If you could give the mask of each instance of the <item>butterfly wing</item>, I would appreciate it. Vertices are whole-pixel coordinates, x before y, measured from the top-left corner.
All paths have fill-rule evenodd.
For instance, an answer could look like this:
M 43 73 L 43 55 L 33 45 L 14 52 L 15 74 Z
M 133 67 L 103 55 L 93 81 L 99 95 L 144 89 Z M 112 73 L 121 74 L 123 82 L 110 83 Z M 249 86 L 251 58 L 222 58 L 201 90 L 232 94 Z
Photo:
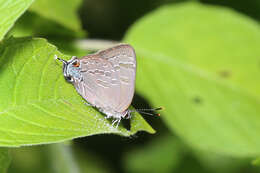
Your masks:
M 125 44 L 121 44 L 112 48 L 107 49 L 91 55 L 86 56 L 80 59 L 82 79 L 83 81 L 77 81 L 73 84 L 77 90 L 82 96 L 86 100 L 91 104 L 99 108 L 107 110 L 111 110 L 113 112 L 122 112 L 126 110 L 129 106 L 131 104 L 134 93 L 135 88 L 136 66 L 136 56 L 133 48 L 129 45 Z

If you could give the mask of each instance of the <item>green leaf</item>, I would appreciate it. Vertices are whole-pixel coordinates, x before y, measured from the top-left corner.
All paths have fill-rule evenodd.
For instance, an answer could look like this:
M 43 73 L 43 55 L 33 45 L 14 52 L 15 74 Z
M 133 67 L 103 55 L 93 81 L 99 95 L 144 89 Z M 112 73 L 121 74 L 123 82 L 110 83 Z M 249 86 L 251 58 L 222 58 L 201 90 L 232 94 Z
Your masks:
M 30 11 L 32 11 L 47 19 L 53 20 L 54 21 L 74 31 L 82 33 L 80 21 L 77 15 L 77 11 L 81 2 L 81 0 L 54 0 L 56 1 L 50 0 L 39 0 L 35 1 L 30 8 Z
M 126 154 L 125 157 L 124 166 L 127 172 L 131 172 L 136 173 L 146 172 L 155 173 L 162 172 L 166 173 L 175 172 L 174 170 L 176 170 L 180 163 L 180 162 L 183 158 L 184 153 L 183 148 L 181 145 L 180 141 L 172 136 L 168 135 L 166 135 L 152 141 L 148 144 L 133 150 Z
M 11 162 L 11 157 L 8 149 L 4 148 L 0 148 L 0 172 L 2 173 L 6 173 L 9 166 Z
M 127 34 L 125 41 L 131 43 L 136 49 L 138 60 L 137 91 L 147 98 L 154 105 L 161 105 L 165 107 L 162 117 L 170 128 L 174 131 L 193 147 L 214 152 L 218 152 L 236 156 L 250 156 L 259 155 L 260 151 L 260 140 L 259 136 L 260 126 L 260 77 L 260 68 L 259 63 L 260 51 L 259 47 L 260 43 L 260 29 L 258 23 L 229 9 L 219 7 L 202 5 L 197 3 L 185 3 L 181 4 L 162 7 L 138 21 Z
M 59 173 L 79 173 L 80 171 L 79 165 L 78 162 L 76 162 L 74 155 L 73 151 L 72 153 L 72 148 L 68 145 L 62 143 L 60 144 L 56 144 L 48 145 L 51 163 L 53 170 L 52 172 Z
M 86 151 L 84 147 L 83 148 L 76 146 L 68 144 L 60 143 L 62 144 L 41 145 L 26 147 L 15 148 L 11 150 L 12 158 L 12 163 L 7 172 L 14 173 L 33 173 L 37 172 L 42 173 L 58 173 L 60 172 L 65 173 L 69 171 L 75 173 L 79 172 L 82 173 L 90 172 L 97 173 L 108 173 L 109 167 L 104 161 L 95 154 L 90 152 Z
M 65 81 L 62 71 L 62 64 L 54 60 L 54 54 L 65 59 L 69 59 L 72 57 L 63 55 L 53 46 L 42 39 L 34 38 L 11 38 L 0 43 L 0 85 L 1 91 L 0 100 L 2 101 L 0 105 L 0 132 L 0 146 L 16 146 L 38 144 L 57 142 L 75 138 L 97 134 L 112 133 L 128 136 L 135 133 L 139 130 L 144 130 L 153 133 L 154 131 L 139 114 L 135 113 L 131 120 L 131 130 L 129 131 L 120 124 L 119 128 L 112 127 L 111 120 L 104 119 L 104 116 L 93 108 L 84 104 L 84 100 L 78 94 L 73 86 Z
M 8 172 L 13 173 L 19 172 L 20 173 L 36 173 L 34 172 L 44 173 L 51 172 L 50 159 L 50 154 L 48 148 L 49 145 L 40 145 L 36 146 L 24 147 L 16 148 L 12 148 L 10 152 L 11 152 L 12 158 L 12 162 L 9 169 L 8 168 Z
M 258 158 L 252 161 L 252 163 L 253 165 L 258 166 L 260 165 L 260 158 Z
M 14 26 L 8 34 L 9 35 L 11 35 L 15 37 L 19 37 L 32 36 L 48 38 L 59 39 L 78 38 L 84 36 L 84 32 L 72 32 L 72 30 L 68 28 L 67 28 L 53 20 L 48 19 L 37 14 L 33 12 L 28 11 L 20 17 L 17 21 Z
M 33 173 L 37 172 L 42 173 L 46 173 L 50 172 L 53 173 L 57 173 L 62 169 L 68 169 L 63 172 L 65 173 L 73 169 L 70 166 L 74 165 L 69 161 L 73 160 L 72 152 L 71 154 L 69 148 L 64 148 L 68 146 L 63 146 L 63 144 L 52 144 L 50 145 L 42 145 L 26 147 L 15 148 L 11 150 L 12 158 L 12 163 L 9 169 L 9 172 L 12 172 L 17 173 L 15 172 L 24 173 Z M 76 173 L 78 172 L 73 171 Z
M 0 40 L 2 40 L 4 36 L 14 24 L 14 23 L 19 17 L 19 16 L 23 14 L 25 10 L 29 7 L 34 0 L 0 0 L 0 12 L 1 10 L 0 17 Z
M 241 172 L 241 170 L 245 170 L 242 172 L 255 172 L 255 170 L 253 171 L 247 171 L 253 168 L 252 167 L 250 164 L 250 159 L 248 158 L 242 158 L 232 157 L 225 155 L 218 154 L 210 152 L 207 152 L 199 150 L 197 151 L 193 151 L 196 157 L 204 168 L 209 172 L 214 173 L 234 173 Z

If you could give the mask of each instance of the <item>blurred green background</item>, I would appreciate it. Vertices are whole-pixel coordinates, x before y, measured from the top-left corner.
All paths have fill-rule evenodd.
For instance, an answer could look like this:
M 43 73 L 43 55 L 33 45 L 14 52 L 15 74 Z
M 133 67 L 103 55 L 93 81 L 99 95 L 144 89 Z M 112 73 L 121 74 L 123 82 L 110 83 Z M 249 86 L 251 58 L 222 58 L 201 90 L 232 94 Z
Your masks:
M 115 0 L 69 0 L 52 4 L 44 3 L 44 0 L 36 0 L 32 6 L 20 17 L 8 34 L 18 37 L 23 36 L 43 37 L 58 47 L 60 51 L 71 55 L 84 56 L 88 51 L 77 46 L 76 41 L 87 39 L 98 39 L 131 43 L 136 50 L 138 58 L 137 89 L 132 105 L 136 108 L 151 108 L 161 106 L 166 108 L 161 113 L 161 117 L 142 115 L 157 132 L 153 134 L 139 132 L 135 135 L 127 138 L 116 135 L 97 135 L 80 138 L 64 143 L 16 148 L 10 150 L 11 162 L 7 173 L 68 173 L 104 172 L 131 173 L 154 172 L 170 173 L 174 172 L 181 173 L 191 172 L 206 173 L 253 173 L 260 172 L 259 162 L 260 150 L 259 132 L 260 128 L 260 111 L 259 107 L 260 89 L 260 30 L 259 26 L 260 12 L 260 0 L 227 0 L 223 1 L 211 0 L 192 1 L 180 0 L 133 0 L 129 1 Z M 74 15 L 70 15 L 71 9 L 75 9 Z

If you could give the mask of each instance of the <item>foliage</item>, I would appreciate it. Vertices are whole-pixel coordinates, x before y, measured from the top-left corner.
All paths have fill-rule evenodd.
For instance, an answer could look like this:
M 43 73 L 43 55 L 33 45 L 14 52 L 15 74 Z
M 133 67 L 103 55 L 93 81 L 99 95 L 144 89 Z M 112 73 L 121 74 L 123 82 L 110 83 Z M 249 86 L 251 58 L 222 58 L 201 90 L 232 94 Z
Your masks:
M 128 33 L 125 40 L 133 45 L 136 49 L 140 64 L 138 70 L 139 74 L 137 80 L 137 91 L 141 93 L 155 105 L 161 104 L 165 106 L 164 117 L 166 124 L 192 146 L 211 151 L 224 153 L 236 156 L 256 156 L 260 154 L 258 132 L 260 129 L 259 104 L 260 94 L 258 89 L 260 84 L 260 76 L 259 60 L 260 52 L 258 46 L 260 43 L 260 33 L 258 24 L 252 20 L 233 11 L 228 9 L 217 7 L 201 5 L 197 3 L 182 4 L 162 7 L 139 21 Z
M 0 148 L 0 172 L 2 173 L 6 173 L 9 166 L 11 162 L 11 158 L 10 154 L 8 150 L 3 148 Z
M 0 17 L 0 40 L 2 40 L 4 36 L 14 24 L 14 23 L 18 18 L 21 14 L 23 14 L 26 9 L 32 4 L 33 0 L 0 0 L 0 12 L 1 10 Z
M 170 135 L 166 135 L 159 138 L 144 147 L 140 147 L 140 149 L 136 149 L 134 150 L 129 152 L 125 157 L 126 158 L 125 163 L 125 169 L 130 171 L 128 172 L 148 172 L 152 173 L 161 172 L 168 173 L 176 171 L 177 168 L 183 158 L 185 151 L 182 145 L 179 140 Z
M 68 0 L 56 0 L 54 1 L 50 0 L 38 0 L 34 3 L 33 3 L 29 10 L 34 12 L 46 18 L 54 21 L 58 23 L 63 26 L 68 27 L 66 28 L 70 29 L 75 32 L 82 32 L 80 22 L 77 15 L 77 11 L 81 3 L 81 0 L 72 0 L 74 1 Z
M 260 94 L 260 71 L 259 60 L 260 56 L 259 2 L 255 0 L 249 2 L 240 0 L 222 2 L 215 0 L 204 0 L 188 2 L 184 0 L 135 0 L 129 1 L 112 0 L 108 2 L 101 0 L 92 1 L 88 0 L 0 0 L 0 139 L 0 172 L 17 172 L 21 173 L 46 172 L 58 173 L 63 172 L 165 172 L 189 172 L 212 173 L 260 172 L 259 162 L 260 142 L 258 133 L 260 129 L 260 110 L 259 106 Z M 62 63 L 54 60 L 54 54 L 67 60 L 75 55 L 80 57 L 90 53 L 89 49 L 105 43 L 101 39 L 96 42 L 90 40 L 85 44 L 83 39 L 96 37 L 101 38 L 117 39 L 124 35 L 121 41 L 129 43 L 135 48 L 137 56 L 137 66 L 136 95 L 133 102 L 136 108 L 142 108 L 162 106 L 166 108 L 161 113 L 161 117 L 145 117 L 147 121 L 138 113 L 134 113 L 130 121 L 123 121 L 117 129 L 98 110 L 86 105 L 73 86 L 65 81 L 62 72 Z M 85 45 L 89 50 L 84 50 Z

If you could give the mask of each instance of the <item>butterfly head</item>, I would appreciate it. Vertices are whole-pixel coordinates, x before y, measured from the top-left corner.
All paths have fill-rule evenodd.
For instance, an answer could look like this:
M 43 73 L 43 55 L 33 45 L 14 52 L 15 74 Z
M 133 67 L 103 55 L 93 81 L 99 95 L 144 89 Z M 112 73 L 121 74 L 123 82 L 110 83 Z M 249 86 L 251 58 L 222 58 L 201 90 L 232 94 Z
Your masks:
M 63 62 L 63 72 L 64 76 L 67 81 L 72 83 L 76 81 L 74 80 L 81 80 L 82 78 L 80 71 L 80 61 L 77 57 L 73 56 L 70 60 L 67 61 L 63 59 L 56 57 L 54 58 L 57 59 L 62 62 Z

